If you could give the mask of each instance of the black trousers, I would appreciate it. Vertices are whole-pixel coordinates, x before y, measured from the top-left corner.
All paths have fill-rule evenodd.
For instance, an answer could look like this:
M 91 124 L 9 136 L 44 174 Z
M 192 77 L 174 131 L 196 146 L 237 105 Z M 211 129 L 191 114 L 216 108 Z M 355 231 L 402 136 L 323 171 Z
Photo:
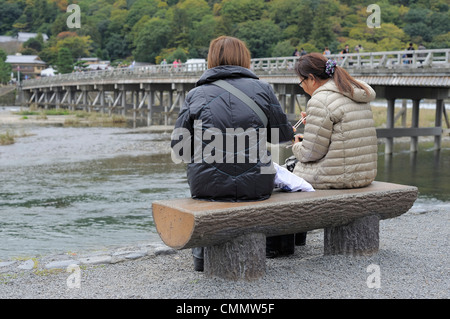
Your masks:
M 282 255 L 290 255 L 294 253 L 295 246 L 300 246 L 305 245 L 307 232 L 303 232 L 305 233 L 300 233 L 284 235 L 268 237 L 266 239 L 266 257 L 274 257 Z M 204 256 L 204 247 L 198 247 L 192 248 L 192 252 L 194 259 L 194 261 L 199 260 L 203 260 Z
M 300 233 L 284 235 L 268 237 L 266 239 L 266 257 L 272 258 L 277 256 L 290 255 L 294 253 L 295 245 L 300 246 L 305 245 L 307 232 L 303 232 L 305 233 Z

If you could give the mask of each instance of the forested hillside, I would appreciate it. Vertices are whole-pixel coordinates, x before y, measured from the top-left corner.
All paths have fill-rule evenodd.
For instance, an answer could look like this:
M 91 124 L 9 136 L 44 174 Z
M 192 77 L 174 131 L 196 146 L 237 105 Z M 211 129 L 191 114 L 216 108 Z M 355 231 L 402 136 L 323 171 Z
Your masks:
M 416 48 L 422 42 L 426 48 L 437 48 L 450 47 L 450 20 L 448 0 L 396 0 L 392 1 L 320 0 L 155 0 L 0 0 L 0 35 L 13 35 L 19 32 L 36 32 L 48 34 L 49 40 L 43 44 L 42 38 L 28 41 L 21 50 L 26 54 L 38 54 L 46 63 L 57 64 L 59 55 L 71 56 L 73 61 L 80 57 L 95 56 L 105 60 L 118 61 L 133 61 L 159 63 L 165 57 L 169 63 L 175 58 L 184 61 L 188 58 L 205 58 L 211 38 L 224 34 L 238 37 L 247 42 L 253 58 L 273 56 L 291 56 L 295 47 L 302 48 L 309 52 L 322 52 L 325 46 L 329 47 L 332 53 L 337 53 L 348 43 L 351 50 L 360 43 L 365 51 L 401 50 L 406 48 L 409 42 L 413 42 Z M 70 3 L 78 4 L 81 11 L 81 27 L 69 29 L 66 22 L 71 13 L 65 10 Z M 381 24 L 379 28 L 369 28 L 366 21 L 372 12 L 367 12 L 367 7 L 374 2 L 381 8 Z

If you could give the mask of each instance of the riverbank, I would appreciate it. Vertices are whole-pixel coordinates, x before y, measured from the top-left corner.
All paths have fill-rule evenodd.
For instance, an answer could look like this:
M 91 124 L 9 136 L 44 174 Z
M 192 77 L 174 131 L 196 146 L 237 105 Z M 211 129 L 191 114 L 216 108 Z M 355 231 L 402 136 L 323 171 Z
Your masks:
M 51 115 L 41 116 L 47 110 L 40 109 L 35 111 L 42 114 L 34 114 L 29 115 L 23 114 L 19 114 L 21 111 L 24 112 L 30 108 L 22 108 L 18 106 L 14 107 L 10 107 L 0 106 L 0 124 L 23 124 L 56 125 L 73 124 L 86 125 L 89 121 L 73 114 L 67 115 L 60 114 L 58 115 Z M 434 109 L 425 109 L 421 109 L 421 114 L 419 127 L 434 127 L 435 111 Z M 386 107 L 380 106 L 372 106 L 373 116 L 374 114 L 374 120 L 376 127 L 385 127 L 386 117 Z M 407 112 L 406 120 L 405 122 L 407 128 L 411 125 L 411 112 Z M 399 117 L 394 125 L 398 128 L 401 124 L 401 118 Z M 396 107 L 395 111 L 396 115 L 401 109 Z M 93 114 L 100 114 L 97 112 L 93 112 Z
M 323 232 L 319 230 L 309 233 L 306 247 L 297 247 L 294 255 L 284 258 L 267 260 L 267 274 L 255 282 L 228 282 L 214 278 L 206 278 L 203 273 L 194 272 L 189 250 L 175 251 L 151 239 L 151 231 L 149 203 L 155 198 L 169 198 L 187 191 L 184 168 L 175 166 L 167 156 L 158 157 L 160 152 L 167 153 L 167 137 L 146 135 L 147 128 L 132 130 L 32 127 L 35 133 L 17 143 L 1 149 L 4 167 L 0 172 L 4 179 L 2 192 L 2 242 L 12 249 L 12 258 L 0 260 L 0 299 L 122 299 L 155 298 L 184 300 L 209 298 L 228 299 L 298 299 L 302 298 L 333 299 L 361 298 L 366 299 L 426 299 L 430 298 L 445 299 L 450 297 L 449 270 L 449 221 L 450 204 L 447 195 L 443 201 L 436 200 L 436 192 L 448 194 L 448 145 L 436 160 L 432 151 L 418 152 L 414 158 L 406 151 L 379 160 L 379 180 L 419 186 L 422 197 L 409 212 L 401 217 L 380 222 L 380 251 L 372 257 L 323 256 Z M 367 284 L 371 264 L 380 267 L 380 288 L 370 288 Z M 105 247 L 94 250 L 76 250 L 86 243 L 100 245 L 106 237 L 120 246 L 105 241 Z M 130 234 L 142 233 L 141 239 L 125 240 Z M 74 273 L 67 272 L 68 264 L 76 264 Z M 17 253 L 19 248 L 28 248 L 31 253 Z M 35 251 L 47 251 L 43 255 L 29 256 Z M 79 287 L 71 280 L 80 274 Z M 393 176 L 393 172 L 401 172 L 401 177 Z M 141 156 L 150 152 L 157 155 Z M 40 242 L 38 248 L 31 245 Z
M 26 128 L 34 125 L 65 126 L 94 126 L 111 125 L 116 126 L 112 117 L 109 121 L 107 115 L 102 116 L 98 115 L 93 118 L 80 117 L 74 114 L 66 115 L 25 115 L 19 114 L 21 107 L 0 107 L 0 125 L 3 125 L 3 131 L 0 129 L 0 134 L 7 134 L 7 129 L 20 130 L 18 137 L 23 137 L 27 135 Z M 134 127 L 134 131 L 138 133 L 152 133 L 171 132 L 173 129 L 173 125 L 153 125 L 149 127 L 148 126 Z M 374 121 L 378 127 L 385 127 L 385 122 L 386 118 L 385 111 L 385 107 L 373 107 Z M 434 126 L 434 110 L 424 109 L 422 118 L 421 127 L 430 127 Z M 419 136 L 419 142 L 434 140 L 433 136 Z M 443 141 L 450 140 L 450 134 L 448 128 L 445 134 L 442 135 Z M 410 142 L 410 137 L 396 138 L 396 142 Z M 123 117 L 119 119 L 118 126 L 127 126 L 126 122 Z M 384 139 L 380 138 L 378 143 L 384 143 Z M 410 120 L 409 116 L 406 125 L 410 125 Z M 16 134 L 14 132 L 8 134 Z
M 380 251 L 372 257 L 323 256 L 323 231 L 319 230 L 309 233 L 306 246 L 297 247 L 294 256 L 267 260 L 267 271 L 265 276 L 253 282 L 231 282 L 216 278 L 206 278 L 203 273 L 193 271 L 191 250 L 175 251 L 162 244 L 144 244 L 133 247 L 125 247 L 93 252 L 73 252 L 61 255 L 36 257 L 28 260 L 12 260 L 10 264 L 0 263 L 0 298 L 7 299 L 154 299 L 267 299 L 448 299 L 450 295 L 449 264 L 450 211 L 448 203 L 429 207 L 416 205 L 407 213 L 397 218 L 380 222 Z M 77 264 L 79 272 L 67 272 L 68 264 Z M 379 287 L 374 279 L 376 267 L 379 267 Z M 74 280 L 78 273 L 80 281 Z
M 6 129 L 18 130 L 23 131 L 28 127 L 37 125 L 58 126 L 100 126 L 109 125 L 123 127 L 128 126 L 124 117 L 110 117 L 105 114 L 103 115 L 93 111 L 93 116 L 89 117 L 89 113 L 84 112 L 80 113 L 72 113 L 67 115 L 61 114 L 56 115 L 42 114 L 33 114 L 33 111 L 30 115 L 25 111 L 21 111 L 20 107 L 0 107 L 0 124 Z M 135 131 L 145 133 L 169 132 L 173 130 L 173 126 L 157 125 L 153 125 L 150 127 L 145 126 L 135 128 Z M 0 130 L 0 134 L 5 133 Z

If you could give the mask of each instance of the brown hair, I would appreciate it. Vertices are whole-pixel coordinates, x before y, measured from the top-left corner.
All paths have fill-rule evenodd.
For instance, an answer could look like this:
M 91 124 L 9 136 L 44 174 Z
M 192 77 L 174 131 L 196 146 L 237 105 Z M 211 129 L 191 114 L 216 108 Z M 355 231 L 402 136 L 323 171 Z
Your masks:
M 329 75 L 326 71 L 326 64 L 328 59 L 321 54 L 317 53 L 310 53 L 299 58 L 295 66 L 295 70 L 298 76 L 302 78 L 309 78 L 311 73 L 317 79 L 325 80 L 329 78 L 333 78 L 335 82 L 337 87 L 341 93 L 349 93 L 353 96 L 353 86 L 364 90 L 369 95 L 369 89 L 363 85 L 353 78 L 346 70 L 339 66 L 335 66 L 334 74 Z
M 208 56 L 208 68 L 212 68 L 221 65 L 234 65 L 243 67 L 250 68 L 251 62 L 250 52 L 244 42 L 234 37 L 226 36 L 221 36 L 217 38 L 212 40 L 210 44 Z

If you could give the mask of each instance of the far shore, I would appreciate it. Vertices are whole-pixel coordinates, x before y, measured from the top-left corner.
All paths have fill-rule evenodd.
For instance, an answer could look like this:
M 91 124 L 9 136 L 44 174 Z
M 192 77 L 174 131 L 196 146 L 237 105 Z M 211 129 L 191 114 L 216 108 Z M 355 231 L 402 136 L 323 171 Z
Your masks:
M 6 107 L 2 106 L 4 107 L 0 107 L 0 124 L 19 124 L 23 125 L 32 124 L 46 124 L 63 125 L 67 119 L 73 117 L 72 115 L 63 115 L 47 116 L 46 115 L 47 119 L 41 118 L 37 115 L 30 115 L 26 116 L 15 113 L 20 111 L 20 107 Z M 9 112 L 6 110 L 11 109 Z
M 96 112 L 80 112 L 85 113 L 81 116 L 76 114 L 60 115 L 44 115 L 40 114 L 32 115 L 24 115 L 18 113 L 30 109 L 17 106 L 0 106 L 0 134 L 9 129 L 20 128 L 32 125 L 80 126 L 107 126 L 128 127 L 127 123 L 132 122 L 133 118 L 127 118 L 123 116 L 115 114 L 110 116 Z M 385 128 L 385 114 L 384 107 L 372 106 L 376 128 Z M 435 110 L 427 109 L 421 109 L 423 123 L 420 123 L 419 127 L 433 127 Z M 158 132 L 169 132 L 173 129 L 174 125 L 152 125 L 151 127 L 145 126 L 133 127 L 139 131 Z M 450 139 L 450 131 L 444 121 L 443 126 L 445 132 L 442 136 L 444 141 Z M 419 140 L 424 141 L 434 140 L 434 136 L 421 136 Z M 400 137 L 395 140 L 400 141 L 409 142 L 410 137 Z M 385 138 L 380 138 L 378 143 L 384 143 Z M 45 112 L 46 110 L 39 109 L 35 112 Z M 402 127 L 397 122 L 395 127 Z M 409 127 L 408 120 L 405 127 Z M 408 117 L 412 117 L 410 113 Z

